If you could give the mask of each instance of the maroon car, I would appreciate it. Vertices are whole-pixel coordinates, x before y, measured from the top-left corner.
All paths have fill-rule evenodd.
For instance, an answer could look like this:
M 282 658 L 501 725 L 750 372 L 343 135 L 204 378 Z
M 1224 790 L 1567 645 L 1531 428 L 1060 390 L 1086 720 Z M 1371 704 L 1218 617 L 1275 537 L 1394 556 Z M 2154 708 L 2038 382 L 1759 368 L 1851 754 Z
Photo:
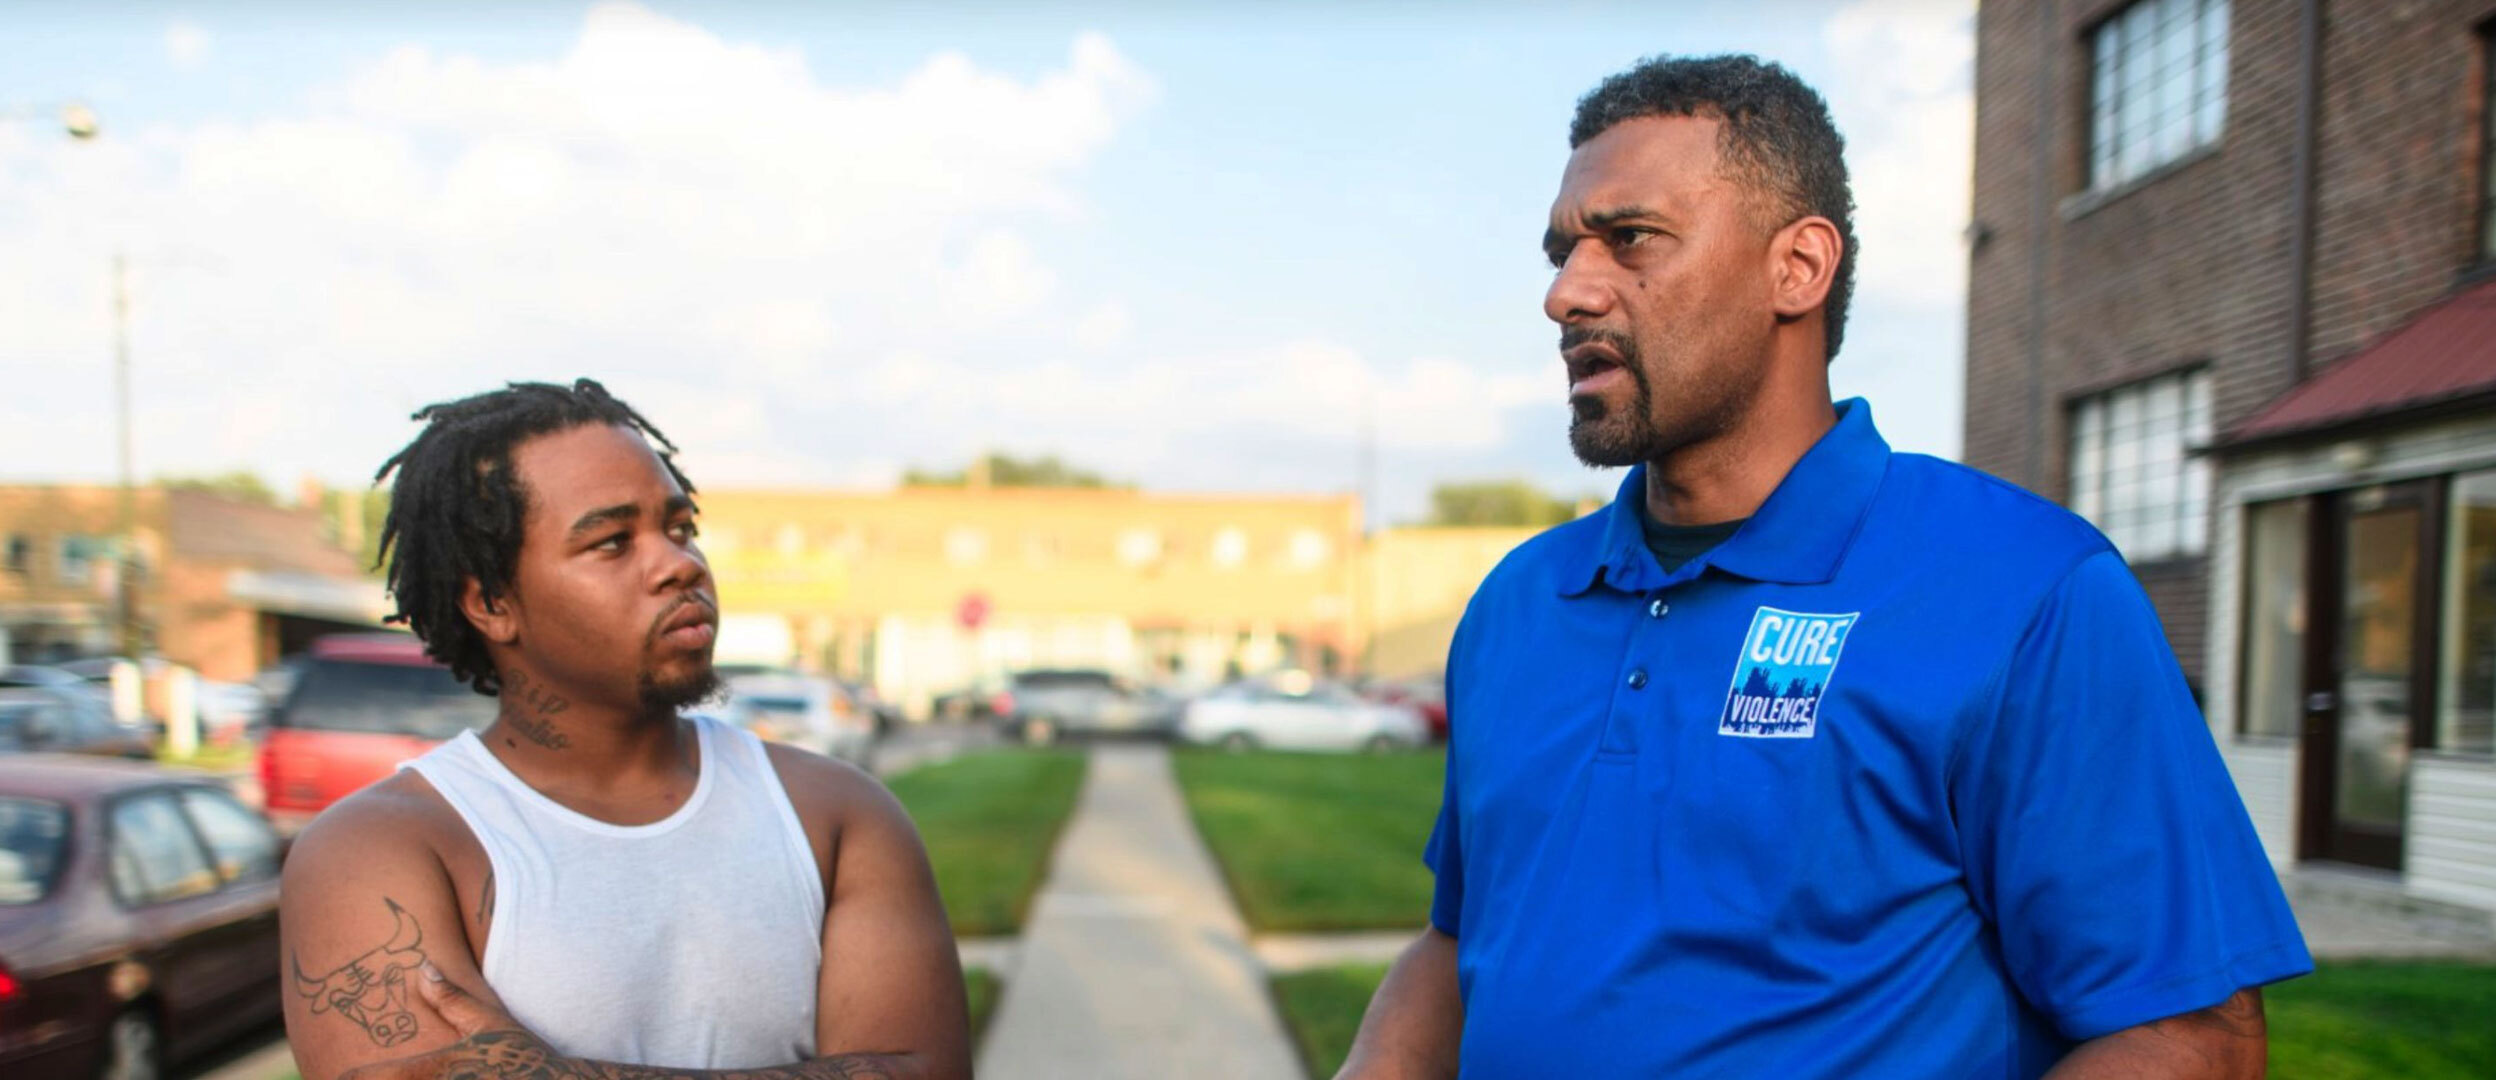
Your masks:
M 277 906 L 281 845 L 272 827 L 211 778 L 149 765 L 60 755 L 0 755 L 0 1076 L 13 1080 L 148 1080 L 164 1066 L 274 1020 L 281 1009 Z

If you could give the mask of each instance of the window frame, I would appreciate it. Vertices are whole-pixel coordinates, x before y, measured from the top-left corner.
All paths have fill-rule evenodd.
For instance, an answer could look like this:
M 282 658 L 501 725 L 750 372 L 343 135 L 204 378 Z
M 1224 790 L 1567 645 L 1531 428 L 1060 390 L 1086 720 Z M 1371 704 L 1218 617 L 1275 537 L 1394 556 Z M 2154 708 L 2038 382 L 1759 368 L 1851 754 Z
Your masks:
M 2080 192 L 2093 203 L 2142 185 L 2215 151 L 2225 141 L 2230 119 L 2230 78 L 2234 57 L 2233 0 L 2130 0 L 2099 17 L 2081 32 Z M 2181 51 L 2184 70 L 2171 75 L 2162 65 L 2162 52 Z M 2163 107 L 2160 99 L 2172 83 L 2181 86 L 2182 101 Z M 2163 150 L 2169 130 L 2180 127 L 2181 137 Z M 2147 101 L 2137 110 L 2125 109 L 2136 94 Z
M 215 856 L 199 832 L 198 826 L 179 802 L 180 784 L 160 784 L 116 793 L 101 803 L 99 825 L 106 891 L 123 910 L 138 911 L 211 897 L 225 891 L 231 885 L 218 874 Z M 150 798 L 161 798 L 171 807 L 177 819 L 183 823 L 185 835 L 215 884 L 208 890 L 190 895 L 157 897 L 152 883 L 146 883 L 152 895 L 136 898 L 125 896 L 111 871 L 113 859 L 118 855 L 122 843 L 115 817 L 124 805 L 140 802 Z
M 216 872 L 221 883 L 217 891 L 265 882 L 275 882 L 282 873 L 285 851 L 284 840 L 268 822 L 229 791 L 222 788 L 194 784 L 172 787 L 176 808 L 183 814 L 200 846 L 209 857 L 211 869 Z M 230 807 L 260 831 L 268 842 L 269 861 L 267 873 L 256 876 L 226 876 L 214 842 L 193 806 L 195 800 L 220 803 Z
M 2062 505 L 2100 530 L 2134 568 L 2207 559 L 2211 549 L 2210 517 L 2215 508 L 2215 467 L 2204 457 L 2216 437 L 2215 366 L 2203 359 L 2147 375 L 2067 393 L 2062 399 L 2063 433 Z M 2118 444 L 2113 431 L 2117 402 L 2128 403 L 2133 428 L 2145 428 L 2159 383 L 2174 381 L 2176 442 L 2170 499 L 2156 505 L 2174 507 L 2179 514 L 2168 526 L 2173 539 L 2165 548 L 2145 549 L 2134 532 L 2141 526 L 2128 518 L 2117 528 L 2115 486 L 2111 481 Z M 2093 452 L 2096 487 L 2084 491 L 2075 470 L 2083 459 L 2084 415 L 2091 406 L 2097 407 Z M 2151 483 L 2136 455 L 2146 441 L 2138 433 L 2124 440 L 2135 459 L 2124 467 L 2140 475 L 2142 487 Z M 2153 506 L 2138 495 L 2124 509 L 2131 515 Z M 2199 521 L 2184 511 L 2197 504 Z
M 2479 91 L 2478 204 L 2473 223 L 2477 234 L 2472 245 L 2474 266 L 2496 273 L 2496 17 L 2490 17 L 2476 28 L 2479 50 Z

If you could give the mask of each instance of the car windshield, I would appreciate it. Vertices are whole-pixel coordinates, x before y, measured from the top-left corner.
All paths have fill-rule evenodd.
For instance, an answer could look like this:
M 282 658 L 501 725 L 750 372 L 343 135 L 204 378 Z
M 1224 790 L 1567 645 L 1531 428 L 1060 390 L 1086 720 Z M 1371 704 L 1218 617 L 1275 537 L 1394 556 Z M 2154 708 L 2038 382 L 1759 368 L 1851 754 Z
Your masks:
M 68 820 L 68 810 L 58 803 L 0 796 L 0 905 L 25 905 L 39 900 L 49 889 L 62 864 Z
M 395 733 L 439 740 L 451 738 L 466 729 L 481 729 L 494 721 L 497 700 L 477 694 L 442 667 L 316 659 L 306 667 L 296 688 L 276 721 L 277 726 L 313 730 Z

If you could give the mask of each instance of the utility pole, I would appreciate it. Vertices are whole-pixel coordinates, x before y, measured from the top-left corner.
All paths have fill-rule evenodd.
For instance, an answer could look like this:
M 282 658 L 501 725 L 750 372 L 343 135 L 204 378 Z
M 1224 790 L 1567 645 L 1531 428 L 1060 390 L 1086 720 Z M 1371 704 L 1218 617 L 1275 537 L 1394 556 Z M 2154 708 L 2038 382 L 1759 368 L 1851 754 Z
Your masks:
M 116 593 L 120 654 L 135 660 L 141 656 L 142 643 L 135 602 L 134 578 L 138 567 L 135 484 L 133 475 L 128 278 L 126 256 L 118 251 L 113 256 L 114 379 L 118 429 L 119 500 Z

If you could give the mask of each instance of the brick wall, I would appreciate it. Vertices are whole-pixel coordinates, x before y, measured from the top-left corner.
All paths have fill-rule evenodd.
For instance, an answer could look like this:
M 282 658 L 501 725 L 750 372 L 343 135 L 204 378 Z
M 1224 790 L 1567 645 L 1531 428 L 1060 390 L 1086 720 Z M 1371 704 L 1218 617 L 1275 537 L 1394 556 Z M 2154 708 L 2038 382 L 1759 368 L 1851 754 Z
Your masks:
M 2292 261 L 2294 157 L 2299 81 L 2298 0 L 2234 0 L 2231 11 L 2227 120 L 2219 142 L 2115 191 L 2087 192 L 2088 31 L 2125 0 L 2041 0 L 1979 7 L 1973 222 L 1988 238 L 1971 253 L 1965 455 L 1969 463 L 2059 499 L 2065 495 L 2066 404 L 2071 398 L 2190 364 L 2210 365 L 2217 430 L 2241 423 L 2295 383 Z M 2496 0 L 2324 0 L 2311 310 L 2312 354 L 2318 363 L 2346 354 L 2447 293 L 2472 254 L 2478 146 L 2478 24 L 2496 11 Z M 2137 568 L 2191 677 L 2201 676 L 2209 586 L 2203 558 Z

